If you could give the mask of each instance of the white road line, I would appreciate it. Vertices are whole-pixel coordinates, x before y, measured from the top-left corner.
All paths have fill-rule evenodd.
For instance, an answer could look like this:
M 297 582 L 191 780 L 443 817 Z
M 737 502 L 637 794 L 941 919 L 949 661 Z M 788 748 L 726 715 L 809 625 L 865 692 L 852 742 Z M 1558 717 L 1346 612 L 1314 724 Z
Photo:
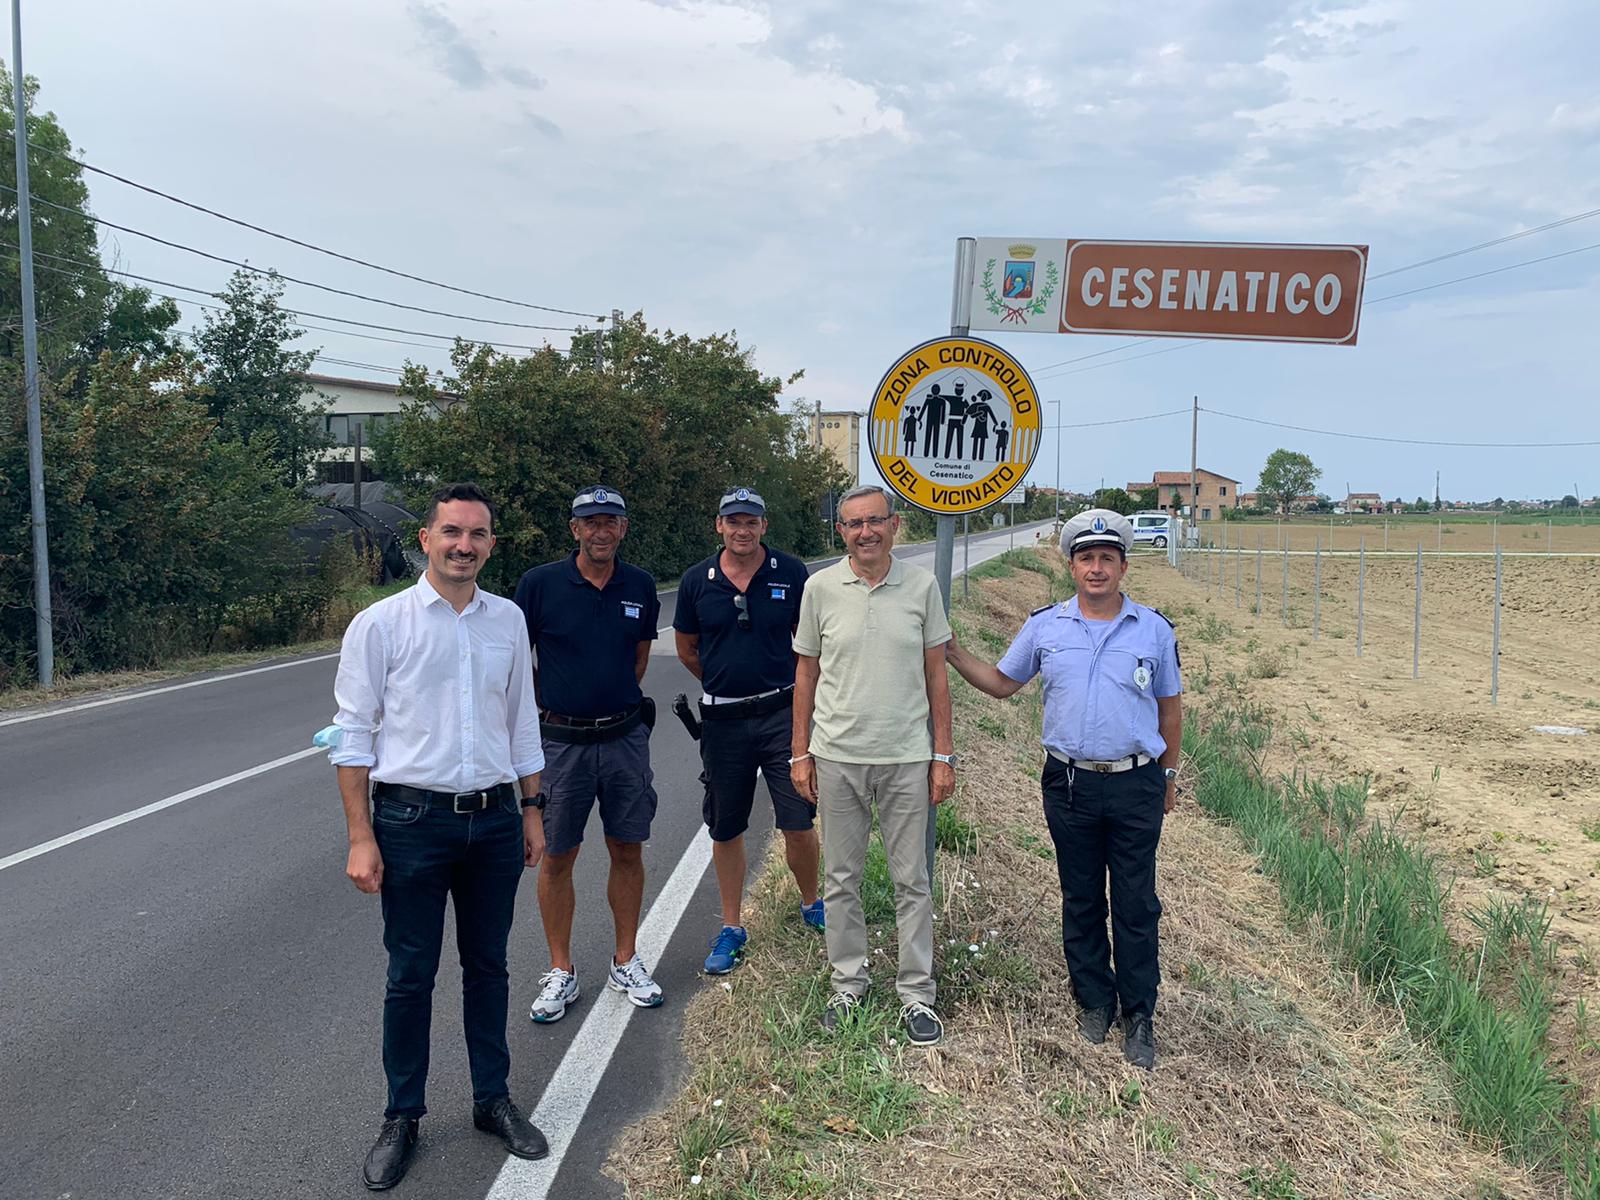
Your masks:
M 549 1083 L 531 1117 L 548 1138 L 551 1149 L 548 1157 L 534 1162 L 508 1156 L 488 1194 L 487 1200 L 545 1200 L 603 1075 L 635 1010 L 624 996 L 603 986 Z M 684 853 L 646 917 L 638 935 L 638 951 L 648 964 L 658 964 L 711 859 L 711 841 L 703 825 Z
M 244 677 L 337 658 L 336 652 L 216 676 L 119 695 L 83 703 L 50 708 L 0 720 L 0 727 L 68 714 Z
M 316 754 L 327 753 L 322 748 L 313 746 L 173 795 L 111 818 L 92 824 L 0 859 L 1 871 L 106 831 L 164 810 L 198 797 Z

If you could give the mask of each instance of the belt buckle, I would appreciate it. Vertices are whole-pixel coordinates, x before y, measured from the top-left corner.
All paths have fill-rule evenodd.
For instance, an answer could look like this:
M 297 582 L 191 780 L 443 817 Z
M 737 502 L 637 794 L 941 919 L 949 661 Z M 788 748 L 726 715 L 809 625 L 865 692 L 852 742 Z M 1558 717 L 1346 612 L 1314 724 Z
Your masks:
M 487 807 L 488 795 L 487 791 L 473 791 L 453 794 L 453 809 L 456 814 L 464 814 L 479 811 Z M 462 807 L 464 799 L 477 802 L 470 807 Z
M 1105 761 L 1099 761 L 1094 764 L 1092 769 L 1099 773 L 1113 773 L 1114 767 L 1113 763 Z

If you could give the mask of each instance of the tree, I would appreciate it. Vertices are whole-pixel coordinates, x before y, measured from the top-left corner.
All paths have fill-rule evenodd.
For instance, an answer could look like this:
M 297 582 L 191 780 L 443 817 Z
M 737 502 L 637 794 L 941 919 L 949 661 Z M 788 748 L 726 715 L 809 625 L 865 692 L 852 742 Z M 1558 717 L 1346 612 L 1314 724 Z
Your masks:
M 569 552 L 573 544 L 568 525 L 571 496 L 597 481 L 617 488 L 627 498 L 631 524 L 623 553 L 667 581 L 715 548 L 715 501 L 729 485 L 746 484 L 767 501 L 771 542 L 799 554 L 821 552 L 828 543 L 821 505 L 828 492 L 844 490 L 849 481 L 831 458 L 809 442 L 801 415 L 779 411 L 778 398 L 788 381 L 760 374 L 733 333 L 697 338 L 647 328 L 642 314 L 634 314 L 608 348 L 607 369 L 593 369 L 593 347 L 577 337 L 568 356 L 549 349 L 519 359 L 462 341 L 452 353 L 452 373 L 441 384 L 414 366 L 402 377 L 401 390 L 413 401 L 374 441 L 374 462 L 382 477 L 399 482 L 418 503 L 441 481 L 472 478 L 486 487 L 499 505 L 498 547 L 482 578 L 487 588 L 506 593 L 527 567 Z
M 1580 502 L 1578 496 L 1571 494 L 1567 494 L 1562 497 L 1559 505 L 1563 508 L 1574 508 L 1579 507 Z
M 222 298 L 225 312 L 205 315 L 203 327 L 192 336 L 201 369 L 201 393 L 221 436 L 256 448 L 276 465 L 284 482 L 297 486 L 308 482 L 314 460 L 332 443 L 322 424 L 327 405 L 303 400 L 315 391 L 305 378 L 317 353 L 289 348 L 304 332 L 294 327 L 294 315 L 280 306 L 283 284 L 274 276 L 265 278 L 242 270 L 235 272 Z
M 1158 488 L 1153 485 L 1147 488 L 1139 489 L 1135 495 L 1136 501 L 1140 509 L 1154 510 L 1158 505 Z
M 23 81 L 27 106 L 28 159 L 32 197 L 32 238 L 35 257 L 35 299 L 39 325 L 39 358 L 42 377 L 58 377 L 100 323 L 110 286 L 100 265 L 96 227 L 86 214 L 90 195 L 79 168 L 62 156 L 72 152 L 72 144 L 53 113 L 37 111 L 38 80 L 30 76 Z M 5 136 L 0 142 L 0 223 L 8 243 L 14 243 L 18 223 L 11 73 L 0 65 L 0 121 Z M 19 253 L 8 246 L 0 252 L 0 358 L 19 371 L 22 338 Z
M 1257 490 L 1281 513 L 1286 514 L 1297 497 L 1310 492 L 1322 473 L 1305 454 L 1280 448 L 1270 454 L 1260 474 Z
M 204 405 L 193 398 L 192 367 L 176 356 L 155 364 L 107 354 L 89 368 L 81 401 L 48 383 L 42 390 L 57 664 L 62 672 L 150 665 L 170 655 L 204 647 L 239 603 L 272 604 L 299 584 L 301 554 L 290 530 L 309 513 L 308 506 L 278 479 L 276 465 L 241 442 L 218 441 Z M 14 393 L 0 397 L 0 597 L 17 597 L 0 603 L 0 687 L 35 675 L 33 613 L 28 597 L 27 487 L 22 444 L 22 399 Z
M 1137 511 L 1138 502 L 1122 488 L 1111 487 L 1098 489 L 1092 494 L 1091 507 L 1108 509 L 1115 512 L 1126 515 Z

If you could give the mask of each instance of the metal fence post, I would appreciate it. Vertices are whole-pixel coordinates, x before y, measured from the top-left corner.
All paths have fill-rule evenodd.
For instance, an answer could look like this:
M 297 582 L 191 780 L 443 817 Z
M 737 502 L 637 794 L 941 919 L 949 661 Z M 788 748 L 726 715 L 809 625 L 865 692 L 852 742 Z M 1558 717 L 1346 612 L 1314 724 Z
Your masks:
M 1356 652 L 1358 657 L 1362 657 L 1364 650 L 1364 605 L 1365 563 L 1364 535 L 1360 540 L 1359 566 L 1358 573 L 1358 602 Z
M 1443 522 L 1441 517 L 1438 522 L 1437 546 L 1438 550 L 1442 551 Z
M 1253 615 L 1259 617 L 1261 610 L 1261 549 L 1258 548 L 1256 554 L 1255 572 L 1256 592 Z
M 1288 623 L 1289 561 L 1289 552 L 1285 548 L 1282 558 L 1282 591 L 1281 614 L 1283 626 L 1287 627 Z
M 1500 651 L 1502 563 L 1500 546 L 1495 546 L 1495 575 L 1493 613 L 1493 626 L 1491 672 L 1491 705 L 1498 705 L 1498 682 Z
M 1236 609 L 1242 605 L 1242 547 L 1235 546 L 1235 605 Z
M 1547 554 L 1553 553 L 1553 519 L 1547 519 Z
M 1321 581 L 1321 548 L 1319 536 L 1315 550 L 1313 639 L 1318 639 L 1320 635 L 1320 603 Z
M 1419 545 L 1417 550 L 1416 563 L 1414 621 L 1414 647 L 1413 678 L 1419 678 L 1420 652 L 1420 631 L 1423 573 L 1422 551 Z
M 1390 522 L 1386 517 L 1384 525 L 1384 549 L 1386 553 L 1389 548 L 1389 532 Z

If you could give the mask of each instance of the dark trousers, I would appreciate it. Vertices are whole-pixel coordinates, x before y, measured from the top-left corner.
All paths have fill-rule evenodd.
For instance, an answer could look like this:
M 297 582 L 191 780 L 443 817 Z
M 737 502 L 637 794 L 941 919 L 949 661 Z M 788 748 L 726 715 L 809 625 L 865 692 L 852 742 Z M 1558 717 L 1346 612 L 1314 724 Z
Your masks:
M 1158 928 L 1161 906 L 1155 892 L 1155 859 L 1164 813 L 1165 779 L 1158 762 L 1115 775 L 1072 769 L 1048 756 L 1042 779 L 1044 813 L 1055 848 L 1062 895 L 1063 950 L 1075 997 L 1084 1008 L 1102 1007 L 1117 1001 L 1126 1016 L 1152 1016 L 1159 984 Z M 1110 916 L 1115 949 L 1115 972 L 1106 927 L 1108 873 L 1110 882 Z
M 509 1052 L 506 1035 L 508 996 L 507 945 L 523 863 L 522 820 L 516 798 L 479 812 L 461 815 L 440 807 L 375 799 L 373 826 L 384 866 L 381 894 L 385 946 L 389 959 L 383 1015 L 383 1057 L 388 1086 L 386 1117 L 421 1117 L 425 1112 L 433 986 L 441 954 L 446 897 L 453 898 L 463 991 L 463 1022 L 475 1102 L 484 1103 L 508 1094 Z

